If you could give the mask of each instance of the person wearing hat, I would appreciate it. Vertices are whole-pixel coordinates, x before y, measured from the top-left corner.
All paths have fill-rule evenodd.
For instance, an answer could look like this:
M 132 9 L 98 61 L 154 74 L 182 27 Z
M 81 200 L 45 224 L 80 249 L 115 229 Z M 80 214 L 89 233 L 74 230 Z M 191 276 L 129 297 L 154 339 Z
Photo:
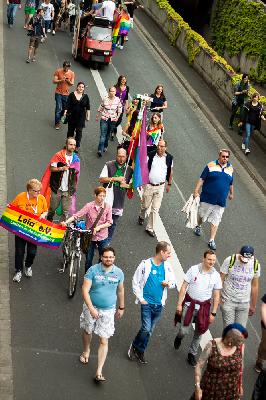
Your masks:
M 252 316 L 255 312 L 258 294 L 260 271 L 260 265 L 254 254 L 254 248 L 249 245 L 245 245 L 241 249 L 239 254 L 233 254 L 225 259 L 220 269 L 220 273 L 223 284 L 223 288 L 221 294 L 221 308 L 224 327 L 232 323 L 239 323 L 244 326 L 247 324 L 248 316 Z
M 70 70 L 71 64 L 70 62 L 65 60 L 63 63 L 63 68 L 59 68 L 54 72 L 53 83 L 56 84 L 55 95 L 55 104 L 56 102 L 55 111 L 55 128 L 56 130 L 60 129 L 60 120 L 63 115 L 66 108 L 68 97 L 70 93 L 70 88 L 74 83 L 75 76 L 74 71 Z
M 243 395 L 243 388 L 242 383 L 244 351 L 244 339 L 248 338 L 248 333 L 245 327 L 237 323 L 228 325 L 224 329 L 221 338 L 216 338 L 209 341 L 200 356 L 195 369 L 195 390 L 190 400 L 226 400 L 224 399 L 239 400 Z M 207 365 L 203 374 L 206 363 Z

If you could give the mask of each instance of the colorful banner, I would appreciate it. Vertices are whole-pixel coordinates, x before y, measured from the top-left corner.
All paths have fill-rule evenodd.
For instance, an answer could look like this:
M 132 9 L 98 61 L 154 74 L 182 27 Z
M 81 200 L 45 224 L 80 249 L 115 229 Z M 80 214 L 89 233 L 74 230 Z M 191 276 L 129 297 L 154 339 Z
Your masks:
M 0 220 L 0 226 L 12 233 L 36 245 L 48 248 L 57 249 L 60 245 L 63 240 L 65 231 L 66 228 L 59 225 L 53 223 L 44 219 L 40 219 L 35 215 L 21 209 L 10 204 L 7 207 Z

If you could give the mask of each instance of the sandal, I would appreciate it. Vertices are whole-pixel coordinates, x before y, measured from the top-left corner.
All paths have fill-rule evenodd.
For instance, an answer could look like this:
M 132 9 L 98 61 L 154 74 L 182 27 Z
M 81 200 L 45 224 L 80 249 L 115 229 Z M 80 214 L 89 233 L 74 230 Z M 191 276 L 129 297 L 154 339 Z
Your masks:
M 87 364 L 89 359 L 89 355 L 88 354 L 83 352 L 80 356 L 79 359 L 82 364 Z
M 96 375 L 94 379 L 94 381 L 98 383 L 98 382 L 102 382 L 106 381 L 105 377 L 101 374 L 102 375 Z

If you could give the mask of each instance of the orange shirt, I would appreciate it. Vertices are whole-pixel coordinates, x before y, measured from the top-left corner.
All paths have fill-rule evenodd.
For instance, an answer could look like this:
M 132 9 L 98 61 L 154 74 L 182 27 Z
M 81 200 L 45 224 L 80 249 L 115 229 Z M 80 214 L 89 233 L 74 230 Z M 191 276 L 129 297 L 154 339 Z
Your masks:
M 28 194 L 27 192 L 23 192 L 19 194 L 15 197 L 15 198 L 11 203 L 12 205 L 17 207 L 21 209 L 36 215 L 39 217 L 40 215 L 48 210 L 47 203 L 45 198 L 43 195 L 39 194 L 37 198 L 29 198 Z
M 70 81 L 74 83 L 75 75 L 73 71 L 69 70 L 66 72 L 65 72 L 62 67 L 61 69 L 57 69 L 54 74 L 54 78 L 58 78 L 60 80 L 66 78 Z M 69 89 L 71 87 L 68 83 L 64 81 L 57 84 L 55 92 L 59 94 L 68 96 L 70 92 Z

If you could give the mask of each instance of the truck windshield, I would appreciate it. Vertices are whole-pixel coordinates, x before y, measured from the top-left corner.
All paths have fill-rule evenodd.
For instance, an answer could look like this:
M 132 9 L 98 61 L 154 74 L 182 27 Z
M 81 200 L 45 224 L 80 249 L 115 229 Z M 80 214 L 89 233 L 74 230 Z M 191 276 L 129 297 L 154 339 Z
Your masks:
M 110 29 L 101 27 L 93 26 L 90 31 L 89 34 L 89 38 L 93 39 L 94 40 L 107 42 L 112 40 L 111 38 Z

